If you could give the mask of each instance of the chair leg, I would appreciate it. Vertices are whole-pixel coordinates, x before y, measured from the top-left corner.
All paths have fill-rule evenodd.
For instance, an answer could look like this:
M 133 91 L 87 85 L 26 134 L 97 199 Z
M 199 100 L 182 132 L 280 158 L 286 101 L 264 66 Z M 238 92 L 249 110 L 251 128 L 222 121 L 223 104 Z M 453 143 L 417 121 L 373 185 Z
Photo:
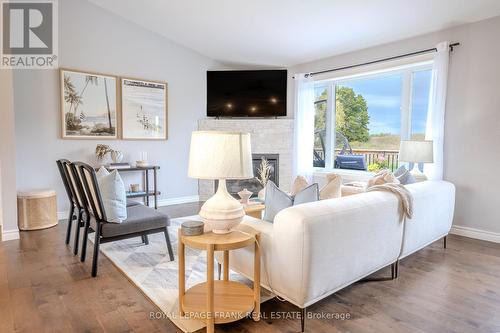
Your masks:
M 74 255 L 76 255 L 78 254 L 78 250 L 79 242 L 80 231 L 82 220 L 83 210 L 80 209 L 78 212 L 78 215 L 75 226 L 75 231 L 74 248 L 73 253 L 74 251 Z
M 301 331 L 302 333 L 305 332 L 305 322 L 306 312 L 306 308 L 302 308 L 301 311 Z
M 81 259 L 80 257 L 81 262 L 84 262 L 86 258 L 87 243 L 89 230 L 90 226 L 90 216 L 89 214 L 85 214 L 86 216 L 83 238 L 82 242 Z
M 447 236 L 444 236 L 443 241 L 443 248 L 446 249 L 447 247 Z
M 168 249 L 170 261 L 174 261 L 174 256 L 172 247 L 168 233 L 168 231 L 167 227 L 166 227 L 164 232 L 167 245 L 167 249 Z
M 142 241 L 145 245 L 149 245 L 149 242 L 148 235 L 143 235 L 141 236 L 142 240 Z
M 74 206 L 72 203 L 71 205 L 68 220 L 68 224 L 67 229 L 65 243 L 68 245 L 70 241 L 70 237 L 72 224 L 74 211 Z
M 97 273 L 98 264 L 98 260 L 100 241 L 100 234 L 101 230 L 100 225 L 101 224 L 97 223 L 95 234 L 94 251 L 93 255 L 92 270 L 92 274 L 91 272 L 92 277 L 96 277 Z
M 398 278 L 399 274 L 399 260 L 397 260 L 394 265 L 395 265 L 394 268 L 394 278 Z

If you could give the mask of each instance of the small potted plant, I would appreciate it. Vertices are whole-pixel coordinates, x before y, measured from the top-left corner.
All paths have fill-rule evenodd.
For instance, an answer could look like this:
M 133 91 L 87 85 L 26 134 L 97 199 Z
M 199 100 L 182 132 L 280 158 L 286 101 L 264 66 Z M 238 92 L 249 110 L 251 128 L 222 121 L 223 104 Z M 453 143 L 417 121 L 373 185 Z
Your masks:
M 270 178 L 271 166 L 267 159 L 263 158 L 262 157 L 261 162 L 259 167 L 257 170 L 258 175 L 256 179 L 260 184 L 263 188 L 258 192 L 258 198 L 262 201 L 266 200 L 265 199 L 265 188 Z
M 96 158 L 101 161 L 103 160 L 105 156 L 109 153 L 114 164 L 115 163 L 119 163 L 122 161 L 123 157 L 123 153 L 120 151 L 111 149 L 110 146 L 103 144 L 98 144 L 96 147 L 95 152 Z

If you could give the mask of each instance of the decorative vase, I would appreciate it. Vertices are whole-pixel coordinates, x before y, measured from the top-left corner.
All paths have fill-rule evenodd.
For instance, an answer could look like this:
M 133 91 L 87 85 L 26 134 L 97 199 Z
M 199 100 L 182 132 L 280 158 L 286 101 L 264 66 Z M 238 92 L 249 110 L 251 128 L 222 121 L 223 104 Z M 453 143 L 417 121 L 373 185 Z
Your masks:
M 238 192 L 238 196 L 239 195 L 241 199 L 240 202 L 245 205 L 249 203 L 249 199 L 253 193 L 245 188 L 242 191 Z
M 258 193 L 258 199 L 263 202 L 265 202 L 265 190 L 266 188 L 265 187 L 261 189 Z
M 120 151 L 112 151 L 111 154 L 111 156 L 113 163 L 120 163 L 123 159 L 123 153 Z

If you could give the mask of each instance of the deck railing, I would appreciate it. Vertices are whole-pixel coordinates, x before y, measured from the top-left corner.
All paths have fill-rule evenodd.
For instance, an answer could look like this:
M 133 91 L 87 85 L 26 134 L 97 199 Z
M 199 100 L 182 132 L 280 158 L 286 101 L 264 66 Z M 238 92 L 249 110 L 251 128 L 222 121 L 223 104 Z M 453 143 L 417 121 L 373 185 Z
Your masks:
M 365 157 L 366 165 L 368 166 L 375 163 L 385 163 L 390 170 L 393 171 L 397 169 L 399 165 L 399 160 L 398 162 L 399 154 L 399 150 L 389 150 L 367 149 L 352 149 L 353 154 L 359 155 L 363 155 Z M 324 160 L 324 152 L 320 149 L 315 148 L 315 150 Z M 335 156 L 339 154 L 341 150 L 336 148 L 335 152 Z

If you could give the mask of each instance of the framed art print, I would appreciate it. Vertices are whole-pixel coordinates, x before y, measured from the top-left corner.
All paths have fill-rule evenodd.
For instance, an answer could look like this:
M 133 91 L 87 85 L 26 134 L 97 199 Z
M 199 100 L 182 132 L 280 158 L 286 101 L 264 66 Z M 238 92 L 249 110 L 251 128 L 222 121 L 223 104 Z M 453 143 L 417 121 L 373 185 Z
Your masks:
M 122 134 L 122 139 L 138 139 L 163 140 L 167 139 L 167 83 L 125 78 L 121 78 Z
M 61 89 L 60 93 L 61 103 L 61 114 L 62 138 L 87 139 L 118 139 L 117 96 L 117 78 L 113 76 L 101 74 L 62 69 L 61 68 L 60 73 Z

